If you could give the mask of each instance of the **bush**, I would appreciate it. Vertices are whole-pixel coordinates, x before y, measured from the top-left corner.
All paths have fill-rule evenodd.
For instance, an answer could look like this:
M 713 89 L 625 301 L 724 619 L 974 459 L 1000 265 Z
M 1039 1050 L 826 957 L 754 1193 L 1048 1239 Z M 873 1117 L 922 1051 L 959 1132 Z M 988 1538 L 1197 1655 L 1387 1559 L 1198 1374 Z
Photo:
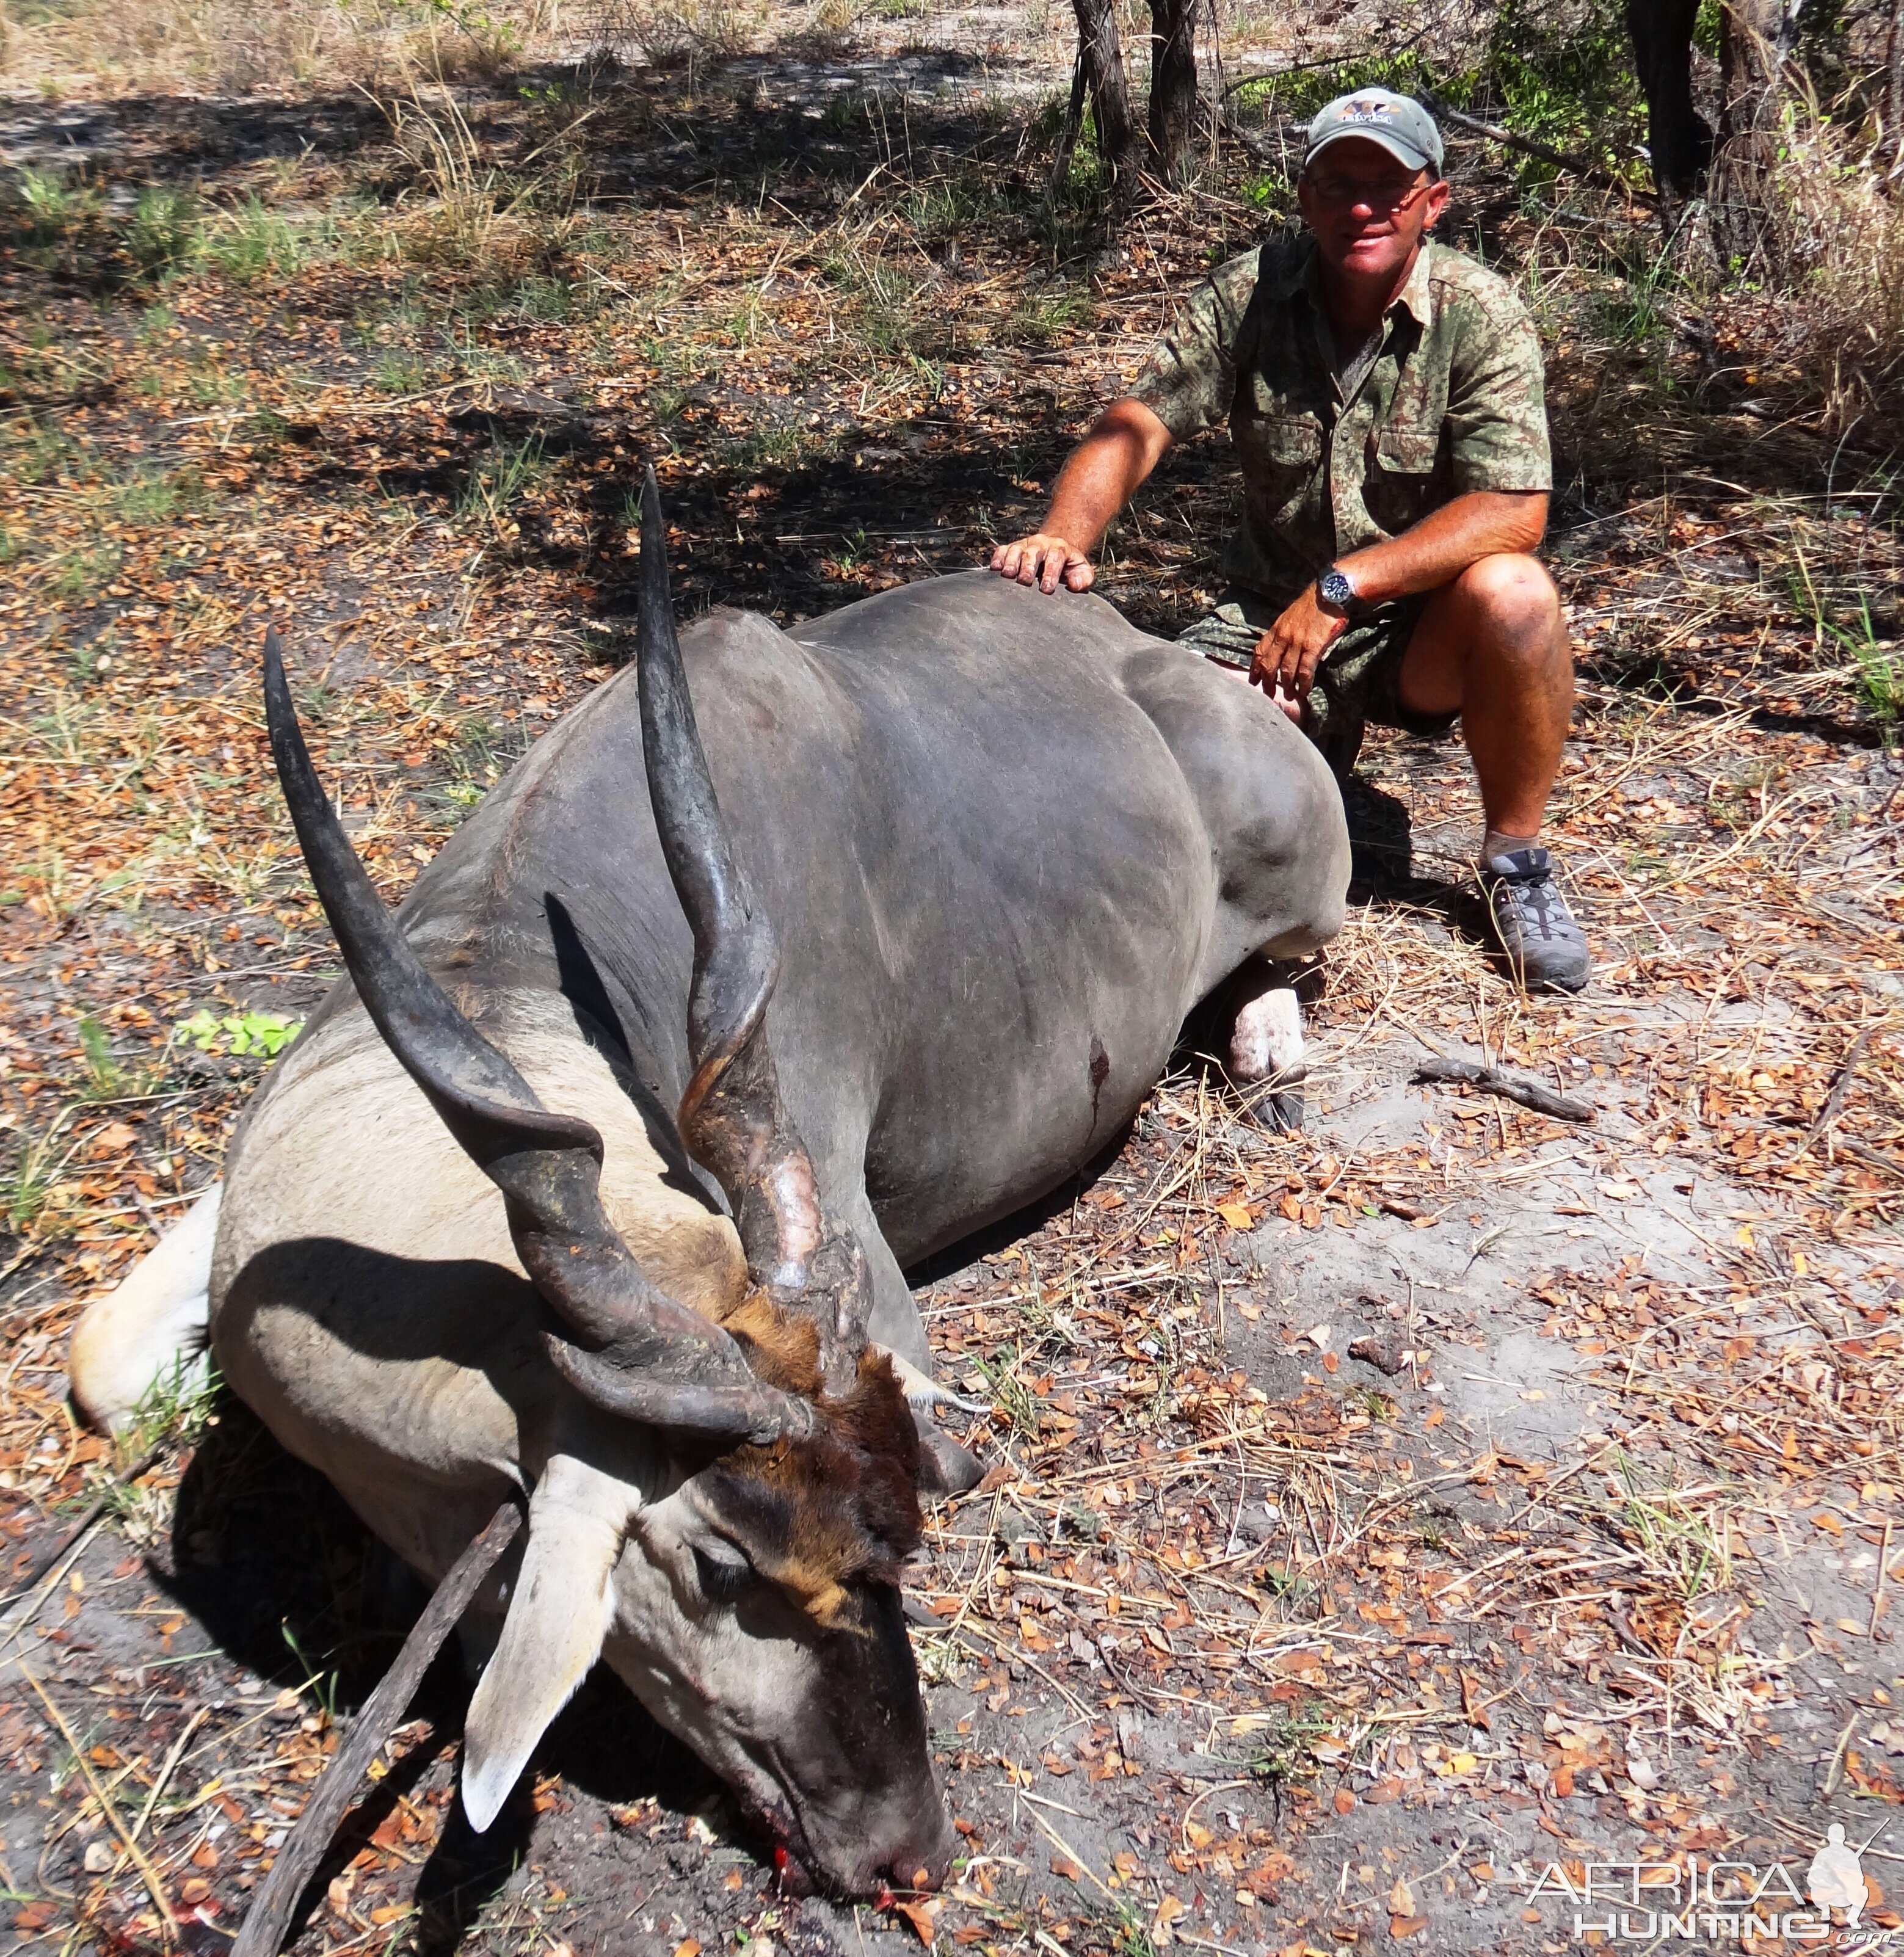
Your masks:
M 1564 150 L 1611 151 L 1624 160 L 1644 135 L 1644 110 L 1619 0 L 1504 0 L 1499 7 L 1476 11 L 1483 25 L 1466 41 L 1454 40 L 1431 52 L 1421 45 L 1346 59 L 1288 76 L 1270 77 L 1238 90 L 1238 102 L 1265 115 L 1305 122 L 1335 96 L 1365 87 L 1381 87 L 1407 94 L 1437 96 L 1450 106 L 1506 123 L 1518 132 Z M 1508 160 L 1531 178 L 1551 175 L 1551 167 L 1519 155 Z

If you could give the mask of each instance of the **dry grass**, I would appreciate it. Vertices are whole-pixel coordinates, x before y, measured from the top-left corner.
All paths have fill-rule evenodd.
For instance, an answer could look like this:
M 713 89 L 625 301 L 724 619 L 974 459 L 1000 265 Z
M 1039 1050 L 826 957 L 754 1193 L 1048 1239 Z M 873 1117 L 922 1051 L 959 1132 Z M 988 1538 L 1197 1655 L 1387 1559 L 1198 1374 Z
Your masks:
M 1899 387 L 1904 370 L 1904 289 L 1896 274 L 1904 256 L 1904 207 L 1890 160 L 1895 145 L 1868 123 L 1842 121 L 1825 113 L 1801 74 L 1789 75 L 1776 138 L 1777 168 L 1766 179 L 1757 249 L 1745 264 L 1730 268 L 1722 286 L 1714 266 L 1705 272 L 1721 343 L 1735 358 L 1773 369 L 1785 389 L 1820 409 L 1834 432 L 1849 432 L 1864 422 L 1894 430 L 1904 405 Z
M 625 58 L 632 55 L 659 66 L 681 65 L 689 62 L 726 59 L 747 50 L 764 23 L 768 10 L 764 0 L 746 0 L 746 4 L 729 4 L 729 0 L 596 0 L 578 10 L 570 30 L 592 46 L 605 47 Z M 814 24 L 824 31 L 837 31 L 840 23 L 818 18 Z
M 242 0 L 143 0 L 132 6 L 106 0 L 69 0 L 69 5 L 27 9 L 24 20 L 0 8 L 0 85 L 56 96 L 71 92 L 199 90 L 222 94 L 339 84 L 380 84 L 407 70 L 420 69 L 447 80 L 494 78 L 549 33 L 556 11 L 550 0 L 438 9 L 396 0 L 289 0 L 264 7 Z

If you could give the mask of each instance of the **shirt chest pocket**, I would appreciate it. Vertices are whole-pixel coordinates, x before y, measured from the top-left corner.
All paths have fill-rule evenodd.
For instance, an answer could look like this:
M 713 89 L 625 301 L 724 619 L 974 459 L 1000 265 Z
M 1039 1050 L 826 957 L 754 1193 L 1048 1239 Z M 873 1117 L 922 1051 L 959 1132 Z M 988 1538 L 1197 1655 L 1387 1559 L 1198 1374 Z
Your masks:
M 1378 431 L 1371 441 L 1370 463 L 1365 485 L 1365 498 L 1369 515 L 1379 528 L 1392 536 L 1419 521 L 1444 495 L 1441 493 L 1441 464 L 1440 432 L 1436 427 L 1390 426 Z
M 1238 414 L 1232 428 L 1247 491 L 1261 510 L 1271 516 L 1301 499 L 1318 473 L 1324 452 L 1321 425 L 1314 416 L 1264 414 L 1245 412 Z

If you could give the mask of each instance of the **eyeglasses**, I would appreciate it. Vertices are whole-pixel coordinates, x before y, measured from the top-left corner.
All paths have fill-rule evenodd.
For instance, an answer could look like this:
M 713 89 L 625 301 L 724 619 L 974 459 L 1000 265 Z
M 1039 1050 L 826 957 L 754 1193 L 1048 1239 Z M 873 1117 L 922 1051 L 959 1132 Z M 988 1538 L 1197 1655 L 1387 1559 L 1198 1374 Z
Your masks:
M 1397 213 L 1408 207 L 1417 198 L 1432 188 L 1431 182 L 1392 178 L 1369 183 L 1330 175 L 1318 175 L 1308 179 L 1313 195 L 1323 204 L 1337 208 L 1351 208 L 1365 204 L 1374 211 Z

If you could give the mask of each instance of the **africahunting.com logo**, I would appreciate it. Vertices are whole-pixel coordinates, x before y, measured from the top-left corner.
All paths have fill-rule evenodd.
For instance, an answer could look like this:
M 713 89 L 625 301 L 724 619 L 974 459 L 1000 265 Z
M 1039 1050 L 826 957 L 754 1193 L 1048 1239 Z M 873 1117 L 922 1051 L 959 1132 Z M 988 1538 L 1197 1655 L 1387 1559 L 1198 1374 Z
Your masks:
M 1847 1845 L 1844 1826 L 1835 1822 L 1808 1864 L 1758 1864 L 1722 1859 L 1652 1863 L 1634 1861 L 1548 1864 L 1527 1891 L 1530 1905 L 1567 1912 L 1573 1936 L 1590 1946 L 1635 1944 L 1655 1949 L 1687 1940 L 1754 1943 L 1782 1940 L 1788 1948 L 1831 1952 L 1835 1957 L 1904 1952 L 1904 1930 L 1869 1917 L 1877 1893 L 1862 1872 L 1860 1850 Z

